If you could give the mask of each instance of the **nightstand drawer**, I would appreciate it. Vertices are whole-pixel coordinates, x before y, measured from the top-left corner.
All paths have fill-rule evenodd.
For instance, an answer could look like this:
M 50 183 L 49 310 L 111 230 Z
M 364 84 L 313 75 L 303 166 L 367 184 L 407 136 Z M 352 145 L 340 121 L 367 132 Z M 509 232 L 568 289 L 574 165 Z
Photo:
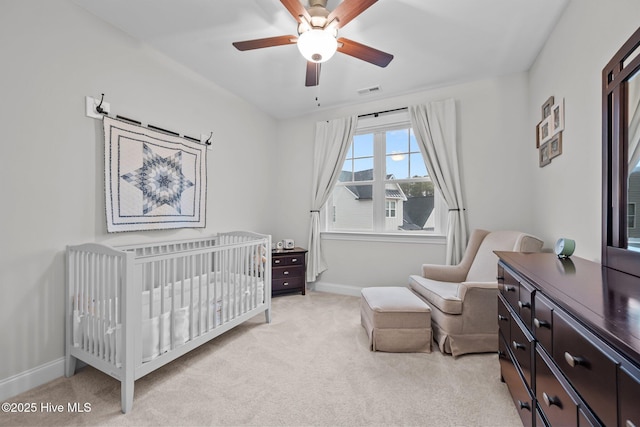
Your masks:
M 272 279 L 284 279 L 296 277 L 303 277 L 305 270 L 303 266 L 286 266 L 284 267 L 272 268 Z
M 293 265 L 303 265 L 305 260 L 304 254 L 299 254 L 295 255 L 291 255 L 274 257 L 272 259 L 272 266 L 277 267 Z
M 281 291 L 288 290 L 303 289 L 305 284 L 304 276 L 295 277 L 280 279 L 272 279 L 272 291 Z

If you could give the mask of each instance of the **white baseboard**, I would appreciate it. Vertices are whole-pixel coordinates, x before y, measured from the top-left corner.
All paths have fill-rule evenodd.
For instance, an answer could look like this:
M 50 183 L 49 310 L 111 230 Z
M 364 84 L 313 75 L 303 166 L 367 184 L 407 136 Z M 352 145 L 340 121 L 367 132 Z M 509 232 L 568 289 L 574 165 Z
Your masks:
M 337 284 L 319 281 L 313 283 L 313 290 L 320 292 L 334 293 L 337 294 L 355 296 L 360 296 L 361 294 L 362 287 L 347 285 Z
M 15 375 L 4 380 L 0 381 L 0 403 L 10 398 L 58 378 L 64 375 L 64 358 L 60 358 L 50 362 Z

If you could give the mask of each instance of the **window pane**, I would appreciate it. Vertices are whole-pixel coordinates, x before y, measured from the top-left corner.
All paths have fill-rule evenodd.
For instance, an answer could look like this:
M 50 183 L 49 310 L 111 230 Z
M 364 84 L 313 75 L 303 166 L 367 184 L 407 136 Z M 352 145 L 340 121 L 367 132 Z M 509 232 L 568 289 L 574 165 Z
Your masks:
M 336 186 L 332 194 L 333 210 L 334 214 L 329 228 L 335 231 L 346 230 L 369 231 L 373 231 L 373 202 L 372 185 L 356 185 L 352 186 Z
M 366 158 L 362 159 L 354 159 L 354 181 L 369 181 L 373 179 L 373 158 Z
M 398 212 L 398 216 L 402 215 L 403 220 L 401 230 L 434 230 L 434 224 L 433 210 L 434 206 L 434 191 L 432 182 L 420 182 L 418 183 L 403 183 L 399 185 L 403 192 L 406 199 L 402 205 L 402 212 Z
M 352 143 L 353 153 L 353 157 L 357 158 L 360 157 L 372 157 L 374 154 L 374 134 L 363 134 L 361 135 L 355 135 L 353 139 L 353 145 Z
M 387 131 L 386 134 L 386 154 L 407 153 L 409 148 L 408 129 L 399 129 L 401 130 Z
M 423 159 L 422 154 L 418 152 L 419 153 L 414 153 L 410 154 L 410 166 L 409 177 L 424 177 L 428 176 L 427 169 Z
M 409 177 L 409 156 L 406 154 L 394 154 L 386 156 L 386 169 L 387 179 L 389 179 L 389 175 L 393 175 L 393 179 L 405 179 Z

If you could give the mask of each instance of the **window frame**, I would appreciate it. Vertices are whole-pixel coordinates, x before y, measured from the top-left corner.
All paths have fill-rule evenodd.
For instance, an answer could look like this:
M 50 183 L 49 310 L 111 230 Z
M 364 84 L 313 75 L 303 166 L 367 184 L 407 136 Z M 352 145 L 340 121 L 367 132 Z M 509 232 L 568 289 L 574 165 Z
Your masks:
M 447 216 L 448 208 L 437 189 L 434 192 L 434 205 L 435 223 L 434 230 L 398 230 L 388 231 L 384 229 L 386 217 L 386 197 L 373 197 L 374 205 L 372 215 L 372 230 L 343 229 L 330 229 L 331 221 L 335 221 L 335 206 L 332 202 L 333 194 L 323 208 L 321 214 L 321 234 L 325 237 L 333 236 L 338 239 L 359 240 L 354 237 L 359 236 L 369 239 L 387 241 L 387 237 L 394 241 L 397 236 L 438 238 L 446 235 Z M 352 181 L 347 183 L 339 182 L 335 185 L 372 185 L 373 194 L 384 194 L 385 186 L 389 183 L 400 184 L 404 182 L 432 182 L 431 176 L 420 180 L 415 178 L 386 180 L 386 143 L 379 140 L 385 138 L 385 132 L 403 129 L 413 130 L 407 110 L 377 117 L 360 118 L 354 135 L 374 134 L 374 179 L 370 181 Z

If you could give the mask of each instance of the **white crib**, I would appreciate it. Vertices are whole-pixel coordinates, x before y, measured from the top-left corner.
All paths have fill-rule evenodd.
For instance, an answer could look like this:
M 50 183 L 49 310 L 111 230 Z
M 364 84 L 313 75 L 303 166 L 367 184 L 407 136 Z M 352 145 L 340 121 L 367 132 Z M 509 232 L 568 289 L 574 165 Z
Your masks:
M 76 360 L 80 360 L 121 381 L 121 412 L 126 413 L 133 407 L 134 381 L 264 311 L 266 320 L 270 323 L 271 295 L 271 236 L 247 232 L 232 232 L 196 239 L 115 247 L 93 243 L 67 247 L 67 274 L 65 358 L 65 375 L 69 377 L 75 373 Z

